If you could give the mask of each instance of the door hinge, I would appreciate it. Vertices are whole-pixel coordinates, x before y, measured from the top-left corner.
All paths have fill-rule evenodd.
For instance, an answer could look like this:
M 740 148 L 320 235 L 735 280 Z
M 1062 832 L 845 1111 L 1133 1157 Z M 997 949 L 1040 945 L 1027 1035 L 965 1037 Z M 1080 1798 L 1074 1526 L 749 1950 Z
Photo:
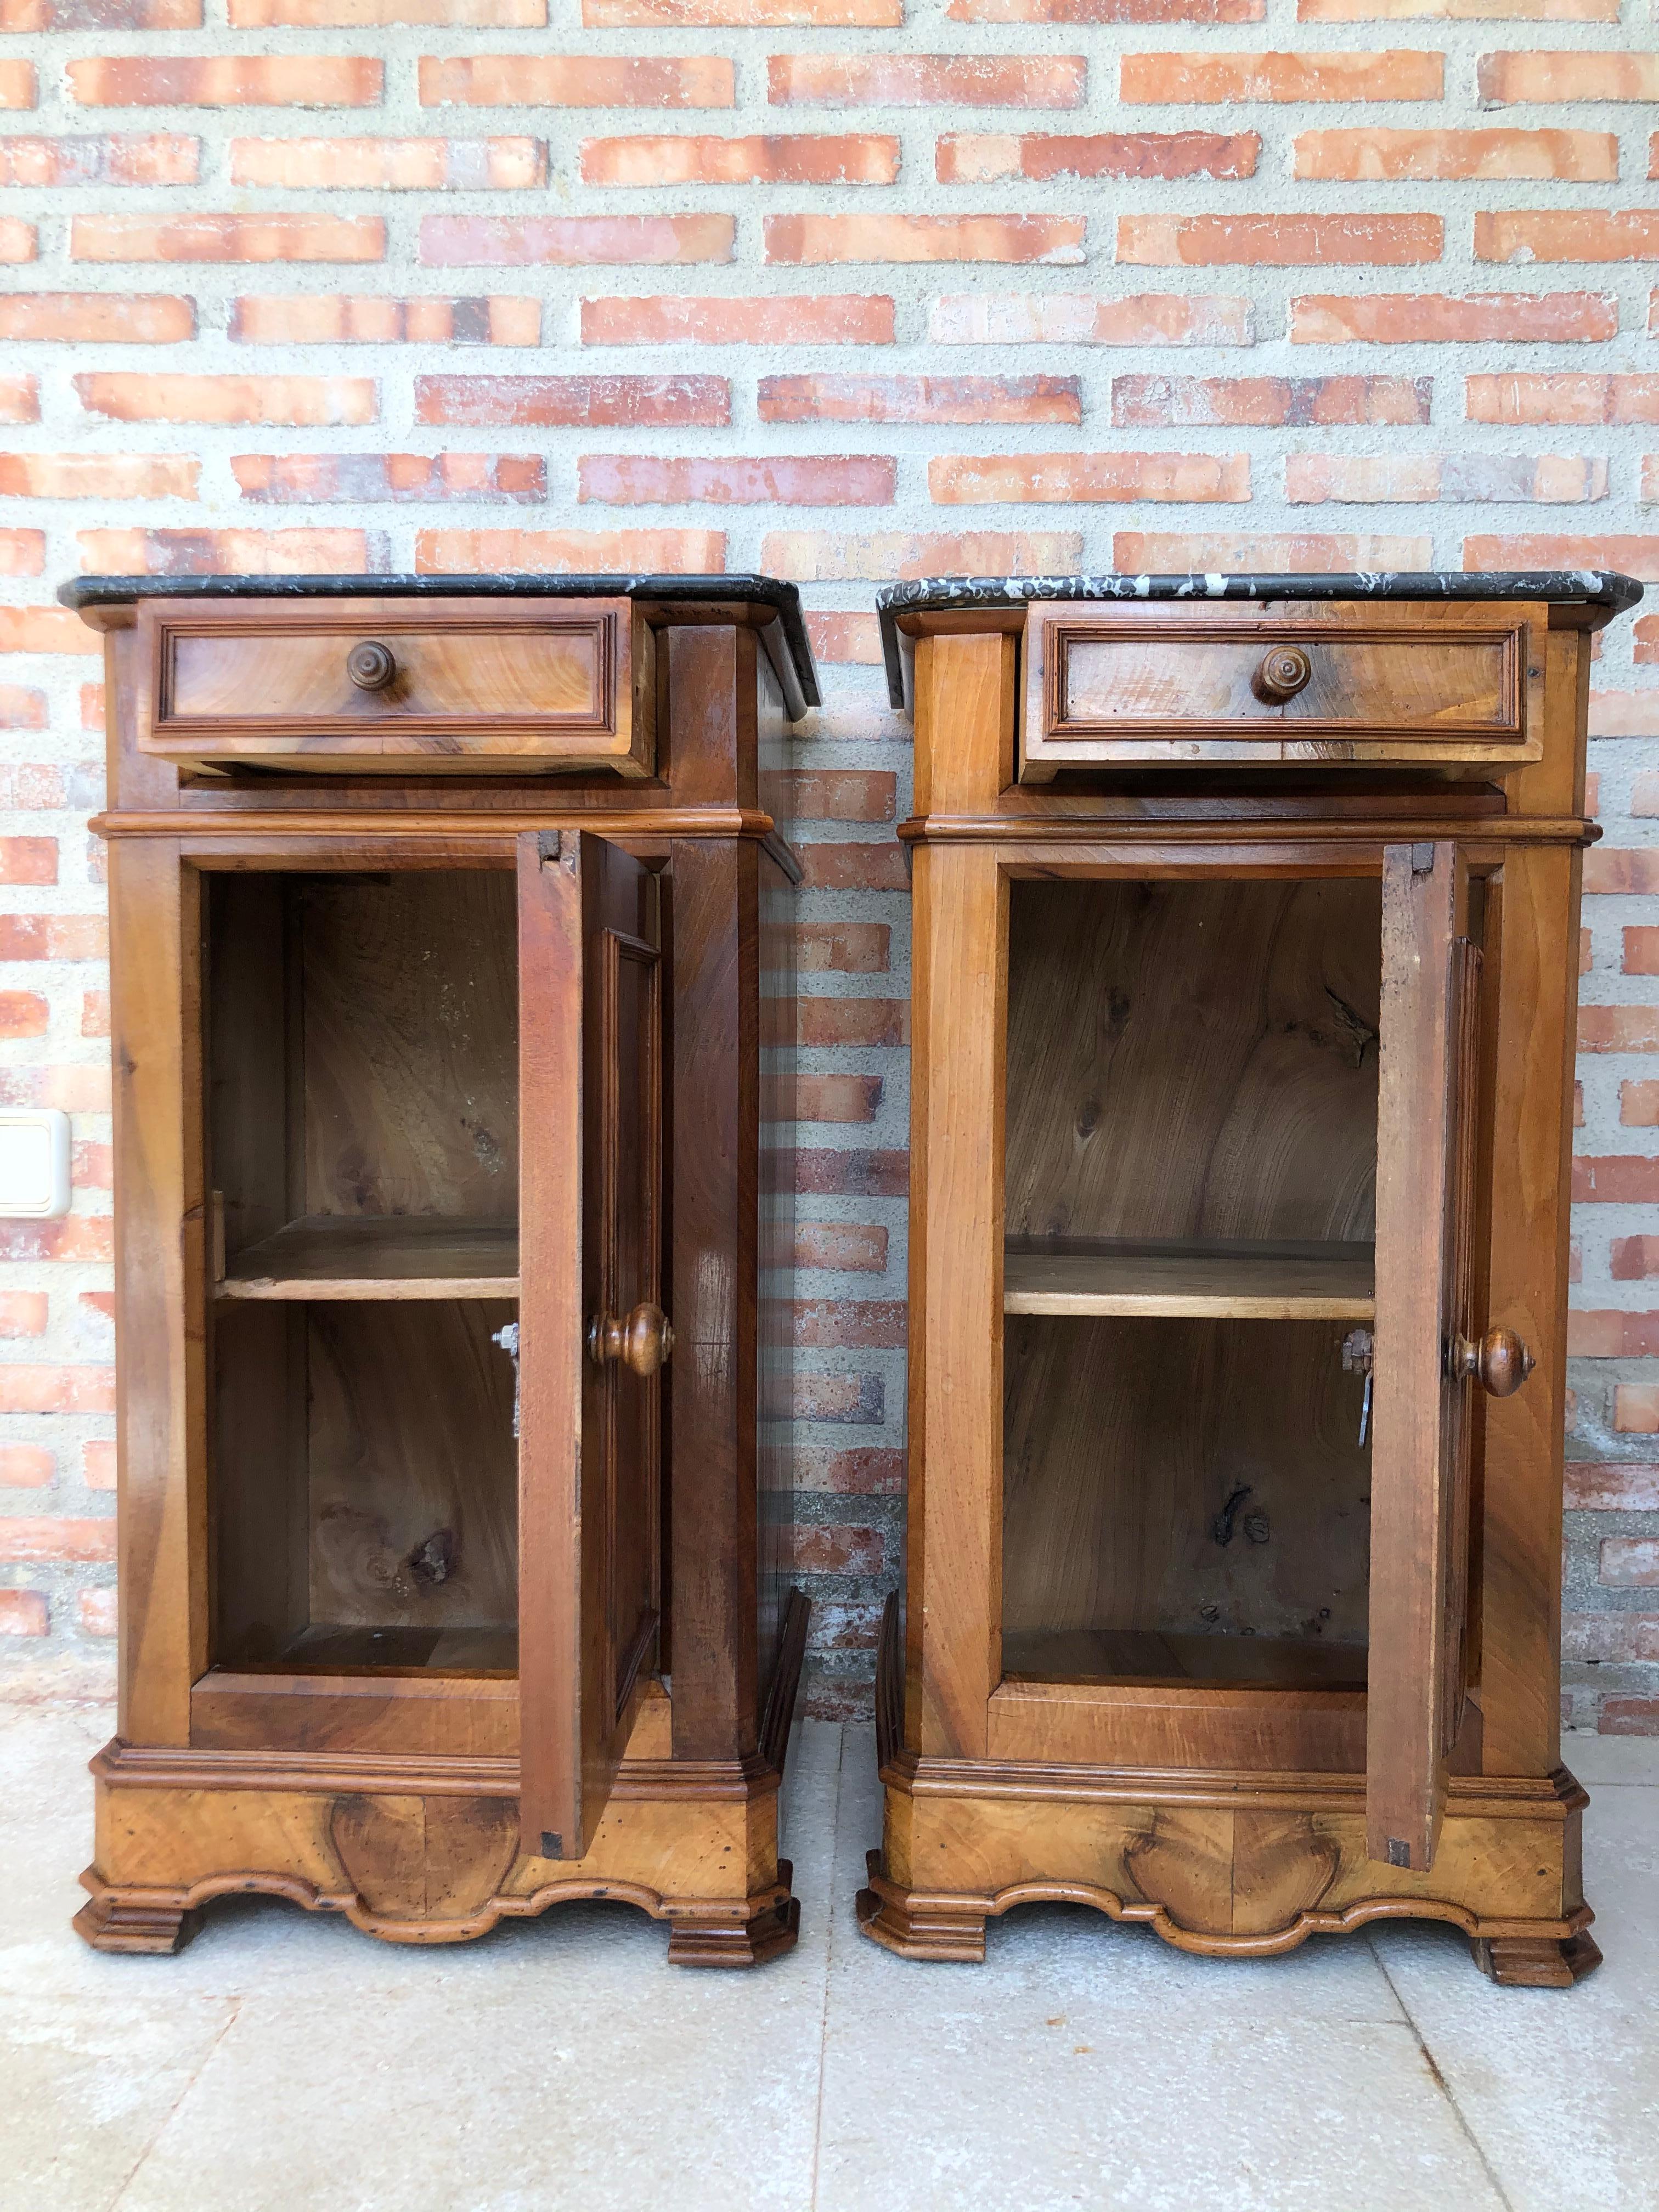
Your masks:
M 561 1833 L 551 1832 L 543 1832 L 541 1838 L 542 1850 L 540 1855 L 546 1858 L 556 1859 L 562 1856 L 562 1838 Z

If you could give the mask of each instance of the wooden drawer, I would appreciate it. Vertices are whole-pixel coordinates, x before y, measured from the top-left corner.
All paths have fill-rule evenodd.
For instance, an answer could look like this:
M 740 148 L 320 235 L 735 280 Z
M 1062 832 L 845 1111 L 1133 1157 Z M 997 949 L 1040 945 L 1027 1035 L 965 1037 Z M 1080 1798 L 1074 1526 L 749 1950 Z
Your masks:
M 363 599 L 324 604 L 145 602 L 137 610 L 138 642 L 149 677 L 138 696 L 137 744 L 142 752 L 207 769 L 243 763 L 328 772 L 426 773 L 607 769 L 629 777 L 654 772 L 654 678 L 651 630 L 629 600 Z
M 1187 763 L 1429 763 L 1498 769 L 1540 758 L 1542 655 L 1521 611 L 1498 605 L 1413 607 L 1402 617 L 1382 605 L 1303 603 L 1267 607 L 1138 606 L 1131 612 L 1085 611 L 1075 605 L 1034 605 L 1026 622 L 1021 783 L 1044 782 L 1062 767 Z

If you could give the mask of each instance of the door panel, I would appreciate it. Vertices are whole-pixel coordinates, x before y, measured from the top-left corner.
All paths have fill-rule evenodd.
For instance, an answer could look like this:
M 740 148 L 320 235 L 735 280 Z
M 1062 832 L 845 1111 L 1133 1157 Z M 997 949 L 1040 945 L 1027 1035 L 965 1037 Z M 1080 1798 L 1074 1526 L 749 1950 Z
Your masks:
M 659 1610 L 659 1366 L 672 1344 L 660 1307 L 661 1006 L 657 881 L 642 864 L 599 836 L 565 832 L 519 840 L 521 1115 L 520 1515 L 521 1831 L 525 1849 L 551 1858 L 578 1859 L 588 1850 L 624 1747 L 634 1681 L 653 1655 Z
M 1470 933 L 1470 881 L 1455 845 L 1443 842 L 1389 848 L 1384 859 L 1376 1247 L 1376 1401 L 1371 1469 L 1371 1567 L 1367 1749 L 1368 1852 L 1378 1861 L 1424 1871 L 1431 1864 L 1444 1800 L 1447 1760 L 1462 1723 L 1468 1687 L 1468 1580 L 1472 1379 L 1486 1361 L 1473 1308 L 1482 956 Z M 1500 1358 L 1486 1387 L 1516 1387 Z

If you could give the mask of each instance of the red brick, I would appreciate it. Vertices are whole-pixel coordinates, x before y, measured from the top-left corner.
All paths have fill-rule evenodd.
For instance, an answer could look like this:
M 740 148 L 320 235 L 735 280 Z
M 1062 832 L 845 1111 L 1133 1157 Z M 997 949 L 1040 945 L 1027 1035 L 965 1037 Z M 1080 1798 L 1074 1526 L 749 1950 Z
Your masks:
M 374 422 L 377 394 L 370 376 L 131 376 L 119 371 L 76 377 L 76 389 L 87 415 L 107 416 L 114 422 L 271 422 L 305 428 L 331 422 Z
M 1108 299 L 1091 294 L 976 292 L 936 298 L 931 305 L 928 335 L 933 343 L 1071 343 L 1116 345 L 1250 345 L 1254 341 L 1252 303 L 1245 297 L 1194 294 L 1152 294 Z
M 48 1297 L 45 1291 L 0 1291 L 0 1339 L 19 1339 L 39 1338 L 46 1334 L 48 1317 Z
M 1376 343 L 1477 343 L 1486 341 L 1600 342 L 1618 334 L 1618 301 L 1610 295 L 1578 292 L 1538 294 L 1515 292 L 1468 295 L 1370 294 L 1304 296 L 1291 300 L 1290 336 L 1294 343 L 1335 343 L 1356 341 Z
M 796 931 L 798 962 L 802 971 L 861 974 L 887 973 L 890 963 L 890 927 L 884 923 L 840 921 L 800 923 Z
M 711 55 L 679 58 L 631 59 L 621 57 L 519 54 L 445 58 L 422 57 L 419 65 L 419 100 L 422 106 L 459 104 L 520 108 L 539 106 L 582 108 L 645 107 L 672 109 L 731 108 L 735 101 L 735 72 L 732 60 Z
M 12 137 L 0 139 L 0 184 L 31 187 L 58 187 L 88 185 L 131 185 L 193 184 L 198 179 L 200 141 L 189 136 L 160 135 L 146 137 L 64 137 L 56 138 Z
M 1615 1461 L 1566 1462 L 1565 1468 L 1565 1504 L 1569 1510 L 1659 1510 L 1659 1467 L 1650 1463 Z
M 37 104 L 37 82 L 33 64 L 26 60 L 0 59 L 0 109 L 20 110 L 33 109 Z
M 106 1065 L 84 1062 L 58 1066 L 10 1067 L 0 1073 L 0 1106 L 56 1107 L 67 1112 L 106 1114 L 111 1110 L 111 1077 Z
M 1632 1314 L 1620 1310 L 1595 1311 L 1573 1310 L 1568 1316 L 1567 1347 L 1570 1357 L 1604 1358 L 1646 1357 L 1659 1354 L 1659 1315 Z
M 725 137 L 683 135 L 587 139 L 580 146 L 580 173 L 584 184 L 657 189 L 680 184 L 886 185 L 896 181 L 899 168 L 899 141 L 894 137 L 874 134 L 849 136 L 759 136 Z
M 1466 568 L 1482 570 L 1526 568 L 1602 567 L 1620 570 L 1648 580 L 1659 580 L 1659 536 L 1521 536 L 1469 537 L 1463 541 L 1463 559 Z
M 880 665 L 883 660 L 878 626 L 874 615 L 843 614 L 809 611 L 805 618 L 815 659 L 821 663 Z
M 0 454 L 0 495 L 54 499 L 105 498 L 146 499 L 172 497 L 194 500 L 198 495 L 200 462 L 186 456 L 118 455 L 104 453 L 40 453 L 14 451 Z
M 386 567 L 386 560 L 377 556 L 366 533 L 356 529 L 297 527 L 273 531 L 122 528 L 80 532 L 76 537 L 84 573 L 202 575 L 220 573 L 258 574 L 313 574 L 320 573 L 365 573 Z
M 383 64 L 372 58 L 309 53 L 281 56 L 154 57 L 103 57 L 69 60 L 65 65 L 73 98 L 82 106 L 264 106 L 334 108 L 374 106 L 381 100 Z
M 1505 104 L 1540 102 L 1646 101 L 1659 100 L 1659 55 L 1649 52 L 1617 52 L 1590 51 L 1543 52 L 1509 50 L 1480 56 L 1478 65 L 1478 92 L 1482 101 Z
M 845 1449 L 817 1449 L 796 1451 L 794 1463 L 797 1486 L 805 1490 L 870 1495 L 901 1495 L 905 1486 L 905 1455 L 902 1449 L 888 1447 L 857 1447 Z
M 1080 385 L 1076 377 L 1044 375 L 1019 377 L 811 374 L 764 375 L 757 386 L 758 413 L 763 422 L 860 421 L 987 426 L 1001 423 L 1059 422 L 1075 424 L 1081 421 Z
M 45 1593 L 9 1587 L 0 1590 L 0 1634 L 31 1637 L 45 1637 L 49 1632 L 49 1606 Z
M 1565 130 L 1424 130 L 1352 128 L 1299 134 L 1295 140 L 1293 175 L 1303 179 L 1372 181 L 1501 179 L 1614 180 L 1619 175 L 1618 140 L 1613 133 Z
M 580 303 L 581 343 L 603 345 L 691 343 L 714 344 L 775 343 L 778 328 L 787 329 L 793 344 L 890 344 L 894 339 L 894 302 L 889 296 L 836 294 L 821 297 L 778 296 L 731 298 L 677 296 L 584 298 Z
M 579 500 L 615 504 L 704 502 L 799 506 L 890 505 L 895 493 L 896 462 L 884 456 L 818 456 L 696 459 L 641 454 L 586 455 L 579 463 Z
M 358 263 L 382 261 L 386 252 L 386 227 L 381 218 L 273 214 L 252 215 L 204 214 L 186 217 L 93 216 L 74 216 L 70 225 L 70 253 L 76 260 L 100 263 L 132 262 Z
M 1181 133 L 1116 133 L 1077 136 L 950 133 L 936 141 L 935 170 L 938 181 L 947 184 L 979 183 L 1017 178 L 1040 182 L 1070 177 L 1238 179 L 1254 175 L 1261 147 L 1258 134 Z
M 79 1624 L 84 1633 L 99 1636 L 113 1637 L 118 1632 L 118 1597 L 115 1587 L 79 1589 L 76 1594 L 76 1607 Z
M 0 884 L 39 886 L 53 885 L 58 880 L 58 842 L 53 837 L 0 836 Z
M 1622 1126 L 1650 1127 L 1659 1126 L 1659 1082 L 1650 1080 L 1621 1082 L 1620 1120 Z
M 1659 1659 L 1659 1617 L 1644 1616 L 1623 1611 L 1609 1614 L 1563 1615 L 1563 1658 L 1608 1663 L 1627 1663 Z M 1659 1700 L 1656 1700 L 1656 1712 L 1659 1714 Z
M 17 761 L 0 763 L 0 807 L 25 811 L 60 809 L 71 803 L 71 785 L 75 799 L 81 798 L 84 788 L 81 780 L 82 771 L 51 763 Z
M 107 1263 L 112 1256 L 112 1222 L 108 1216 L 70 1216 L 56 1221 L 0 1223 L 0 1259 L 9 1261 L 54 1260 Z
M 117 1486 L 117 1449 L 113 1441 L 88 1440 L 82 1446 L 82 1479 L 85 1487 L 100 1492 L 113 1491 Z
M 781 779 L 788 814 L 797 821 L 822 819 L 839 822 L 886 823 L 896 819 L 896 778 L 891 772 L 861 769 L 785 771 Z
M 115 1558 L 115 1519 L 112 1517 L 82 1518 L 0 1516 L 0 1561 L 15 1563 L 42 1561 L 75 1563 L 110 1561 Z M 42 1371 L 0 1367 L 0 1377 Z M 108 1410 L 107 1408 L 78 1408 L 53 1410 Z M 101 1373 L 106 1370 L 80 1370 Z
M 1659 1386 L 1617 1384 L 1614 1392 L 1614 1431 L 1620 1434 L 1649 1434 L 1659 1432 Z
M 835 1299 L 796 1301 L 793 1311 L 793 1341 L 805 1349 L 897 1349 L 905 1343 L 907 1309 L 902 1300 L 858 1301 Z
M 1528 501 L 1543 503 L 1577 503 L 1605 498 L 1609 483 L 1606 459 L 1577 455 L 1501 455 L 1471 453 L 1461 454 L 1341 455 L 1328 453 L 1289 455 L 1285 465 L 1285 496 L 1292 503 L 1459 501 L 1463 502 Z
M 803 870 L 803 884 L 806 888 L 908 891 L 909 878 L 905 850 L 895 843 L 860 842 L 850 843 L 814 842 L 795 848 Z M 884 1001 L 823 1001 L 824 1006 L 840 1009 L 849 1006 L 883 1008 Z M 897 1042 L 901 1039 L 876 1037 L 866 1042 Z
M 108 1037 L 111 1034 L 110 994 L 108 991 L 84 991 L 82 999 L 81 1035 L 90 1037 Z
M 1659 259 L 1659 210 L 1510 210 L 1476 213 L 1474 227 L 1474 250 L 1477 259 L 1501 263 L 1615 262 Z
M 905 1151 L 842 1151 L 803 1146 L 795 1152 L 795 1191 L 805 1194 L 874 1197 L 903 1197 L 908 1188 L 908 1158 Z
M 1659 926 L 1626 927 L 1623 932 L 1621 966 L 1624 973 L 1643 975 L 1659 974 Z
M 586 27 L 837 27 L 855 26 L 876 28 L 896 28 L 903 23 L 903 0 L 582 0 L 582 21 Z
M 55 607 L 0 606 L 0 652 L 68 653 L 102 656 L 102 641 L 70 611 Z
M 887 1264 L 889 1231 L 884 1227 L 861 1223 L 804 1219 L 796 1222 L 793 1254 L 796 1267 L 839 1272 L 884 1273 Z
M 843 1526 L 805 1526 L 797 1524 L 790 1532 L 788 1554 L 799 1571 L 810 1573 L 840 1572 L 866 1575 L 880 1572 L 884 1564 L 884 1540 L 878 1529 Z
M 416 420 L 423 424 L 494 427 L 719 427 L 730 421 L 729 386 L 723 378 L 706 376 L 592 375 L 495 377 L 453 375 L 419 376 L 416 380 Z
M 0 340 L 73 343 L 170 343 L 191 338 L 196 328 L 194 301 L 173 296 L 86 294 L 16 294 L 0 298 Z
M 1659 1275 L 1659 1237 L 1642 1235 L 1613 1239 L 1609 1249 L 1609 1267 L 1612 1278 L 1616 1280 L 1637 1280 Z M 1656 1510 L 1659 1510 L 1659 1491 L 1652 1500 Z
M 1114 427 L 1187 427 L 1197 425 L 1312 427 L 1338 424 L 1426 424 L 1430 419 L 1433 379 L 1364 376 L 1223 378 L 1121 374 L 1112 380 L 1111 404 Z
M 624 215 L 509 218 L 483 216 L 428 216 L 420 223 L 419 258 L 427 267 L 687 264 L 731 261 L 734 253 L 735 224 L 731 215 L 712 213 L 684 216 Z
M 73 1143 L 71 1169 L 74 1187 L 82 1189 L 97 1188 L 108 1189 L 112 1187 L 112 1154 L 111 1146 L 79 1139 Z
M 880 1425 L 884 1419 L 884 1392 L 878 1375 L 797 1373 L 792 1380 L 792 1414 L 796 1420 L 822 1421 L 857 1425 Z
M 343 138 L 237 139 L 229 147 L 230 179 L 238 186 L 371 190 L 511 190 L 539 187 L 546 183 L 546 152 L 541 141 L 526 137 L 501 137 L 473 141 L 436 138 L 391 139 L 356 136 Z
M 1443 55 L 1433 51 L 1401 49 L 1375 52 L 1163 52 L 1125 55 L 1121 64 L 1119 99 L 1125 104 L 1154 103 L 1189 105 L 1255 101 L 1329 101 L 1437 100 L 1443 90 Z
M 0 216 L 0 264 L 20 264 L 33 261 L 37 258 L 38 239 L 35 226 L 15 217 Z
M 725 538 L 720 532 L 690 530 L 540 532 L 510 529 L 422 530 L 416 536 L 416 569 L 422 574 L 519 571 L 542 573 L 631 572 L 718 573 L 725 567 Z
M 107 927 L 101 916 L 77 915 L 0 915 L 0 961 L 52 960 L 100 960 L 108 957 Z M 82 635 L 94 635 L 82 626 Z
M 547 23 L 547 0 L 228 0 L 228 21 L 233 29 L 277 27 L 365 28 L 407 25 L 464 28 L 542 27 Z
M 1187 22 L 1213 23 L 1259 22 L 1266 14 L 1266 0 L 951 0 L 946 11 L 947 21 L 966 22 L 1027 22 L 1076 25 Z
M 1619 1588 L 1659 1586 L 1659 1538 L 1632 1536 L 1613 1536 L 1601 1540 L 1598 1579 L 1603 1586 Z
M 46 997 L 35 992 L 0 989 L 0 1038 L 16 1038 L 44 1035 L 48 1028 L 49 1009 Z
M 1080 57 L 1022 58 L 994 55 L 837 54 L 772 55 L 768 64 L 768 97 L 772 105 L 794 104 L 830 107 L 932 106 L 956 107 L 1070 108 L 1083 104 L 1087 65 Z
M 43 532 L 32 529 L 0 529 L 0 576 L 33 576 L 42 574 L 45 563 L 45 544 Z
M 1581 22 L 1618 21 L 1622 0 L 1297 0 L 1297 20 L 1304 21 L 1331 22 L 1403 19 L 1425 20 L 1556 21 Z
M 1436 215 L 1154 215 L 1119 216 L 1116 258 L 1121 264 L 1290 266 L 1305 264 L 1396 264 L 1437 260 L 1443 251 L 1443 220 Z
M 37 380 L 32 375 L 0 377 L 0 422 L 13 424 L 32 422 L 39 420 L 39 394 Z
M 1577 1049 L 1582 1053 L 1659 1050 L 1659 1008 L 1621 1006 L 1581 1006 L 1578 1012 Z
M 833 1074 L 800 1074 L 796 1077 L 795 1119 L 800 1122 L 854 1123 L 872 1121 L 879 1109 L 883 1091 L 882 1079 L 874 1075 Z
M 1468 420 L 1523 424 L 1564 422 L 1594 425 L 1659 422 L 1659 374 L 1617 374 L 1507 372 L 1470 375 L 1466 380 L 1466 413 Z
M 763 543 L 762 566 L 768 572 L 798 580 L 878 580 L 945 574 L 1054 574 L 1075 571 L 1082 562 L 1082 537 L 1076 532 L 978 532 L 939 535 L 894 530 L 859 538 L 827 532 L 780 531 L 768 533 Z
M 20 33 L 88 31 L 117 33 L 200 28 L 202 22 L 202 0 L 4 0 L 0 8 L 0 32 Z
M 1646 664 L 1659 660 L 1659 617 L 1649 616 L 1638 619 L 1633 626 L 1634 649 L 1633 657 L 1638 664 Z
M 231 456 L 230 465 L 244 499 L 274 503 L 385 501 L 421 503 L 489 498 L 519 503 L 544 503 L 547 497 L 546 465 L 540 456 L 458 453 L 426 455 L 377 453 L 246 454 Z
M 1584 858 L 1583 891 L 1587 895 L 1659 894 L 1659 848 L 1633 848 L 1592 847 Z
M 771 264 L 813 265 L 830 264 L 969 262 L 1013 264 L 1072 264 L 1084 260 L 1085 218 L 1044 216 L 993 215 L 955 217 L 923 216 L 792 215 L 766 216 L 763 224 L 765 260 Z
M 1659 1201 L 1659 1159 L 1638 1156 L 1590 1158 L 1577 1158 L 1572 1163 L 1572 1201 L 1576 1204 L 1595 1203 L 1644 1204 Z
M 23 1444 L 0 1443 L 0 1488 L 44 1488 L 54 1480 L 56 1470 L 55 1455 L 48 1449 Z
M 0 728 L 45 728 L 48 720 L 46 696 L 42 692 L 27 686 L 0 685 Z M 4 482 L 3 465 L 7 457 L 0 456 L 0 484 Z
M 929 495 L 936 504 L 1160 501 L 1204 502 L 1247 501 L 1250 495 L 1250 465 L 1248 454 L 1114 453 L 1024 453 L 983 456 L 939 455 L 928 464 Z
M 355 295 L 330 293 L 289 296 L 247 295 L 233 301 L 228 335 L 234 341 L 261 344 L 390 343 L 535 346 L 540 342 L 541 302 L 532 298 L 502 296 L 388 298 L 381 295 Z
M 1169 533 L 1119 532 L 1114 541 L 1114 567 L 1125 574 L 1174 574 L 1207 572 L 1268 573 L 1304 570 L 1355 571 L 1386 569 L 1422 570 L 1431 563 L 1431 544 L 1428 538 L 1368 535 L 1224 535 L 1188 536 Z
M 1598 1715 L 1598 1732 L 1604 1735 L 1647 1736 L 1659 1735 L 1659 1697 L 1608 1696 L 1602 1699 Z

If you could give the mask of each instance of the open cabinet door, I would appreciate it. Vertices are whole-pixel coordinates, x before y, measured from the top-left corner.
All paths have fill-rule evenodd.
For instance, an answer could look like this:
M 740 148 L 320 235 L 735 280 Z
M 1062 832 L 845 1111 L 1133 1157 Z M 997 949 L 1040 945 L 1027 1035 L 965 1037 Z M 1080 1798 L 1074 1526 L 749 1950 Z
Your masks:
M 1383 866 L 1379 1107 L 1366 1790 L 1368 1852 L 1376 1860 L 1422 1872 L 1431 1867 L 1445 1801 L 1447 1760 L 1462 1724 L 1466 1698 L 1471 1388 L 1486 1359 L 1488 1388 L 1514 1387 L 1529 1364 L 1517 1341 L 1507 1370 L 1502 1346 L 1477 1343 L 1473 1300 L 1481 955 L 1470 931 L 1468 873 L 1455 843 L 1438 842 L 1387 848 Z
M 519 838 L 521 1158 L 520 1210 L 520 1636 L 522 1844 L 528 1852 L 572 1861 L 588 1852 L 625 1746 L 634 1686 L 656 1642 L 659 1601 L 659 1369 L 673 1342 L 661 1305 L 661 959 L 657 879 L 643 864 L 598 836 L 567 831 Z

